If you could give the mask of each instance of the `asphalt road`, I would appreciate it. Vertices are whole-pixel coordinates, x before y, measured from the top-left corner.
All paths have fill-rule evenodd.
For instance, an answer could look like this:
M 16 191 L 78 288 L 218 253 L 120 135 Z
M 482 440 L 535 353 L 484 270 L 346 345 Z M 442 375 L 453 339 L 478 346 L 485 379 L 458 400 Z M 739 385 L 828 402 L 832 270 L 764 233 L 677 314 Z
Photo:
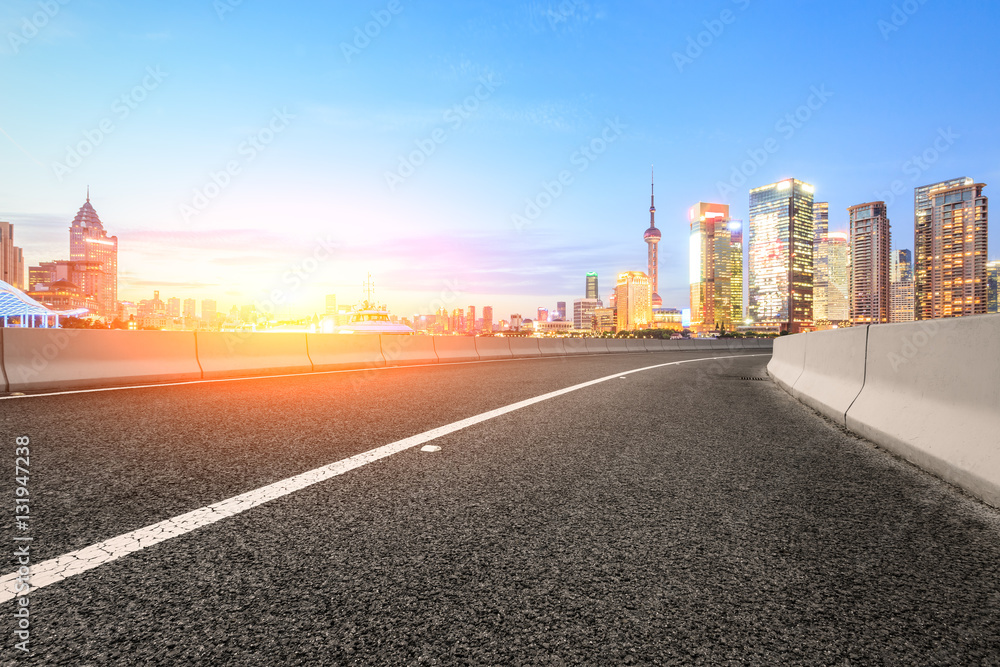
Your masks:
M 795 401 L 764 378 L 764 355 L 670 366 L 626 375 L 506 414 L 437 439 L 438 453 L 410 449 L 36 591 L 31 596 L 31 654 L 14 650 L 15 601 L 0 605 L 6 630 L 0 655 L 9 664 L 496 664 L 811 664 L 834 665 L 1000 664 L 1000 514 L 846 432 Z M 42 561 L 418 433 L 571 385 L 655 364 L 711 356 L 707 351 L 539 359 L 193 384 L 0 400 L 0 417 L 13 469 L 13 437 L 31 437 L 32 562 Z M 13 471 L 0 480 L 5 504 L 13 508 Z M 14 531 L 8 522 L 3 539 L 10 546 Z M 2 574 L 17 569 L 10 555 Z

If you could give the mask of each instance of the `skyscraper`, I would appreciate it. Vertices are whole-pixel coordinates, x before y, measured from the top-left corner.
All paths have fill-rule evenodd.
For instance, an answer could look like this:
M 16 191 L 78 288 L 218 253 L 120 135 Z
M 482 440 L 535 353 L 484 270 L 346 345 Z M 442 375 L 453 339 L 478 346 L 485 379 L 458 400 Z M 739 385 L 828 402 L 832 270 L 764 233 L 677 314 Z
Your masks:
M 537 310 L 537 314 L 536 321 L 541 322 L 546 322 L 549 320 L 548 313 L 548 309 L 540 306 Z
M 730 220 L 728 205 L 700 202 L 689 210 L 691 235 L 690 240 L 690 274 L 691 330 L 699 332 L 733 330 L 742 320 L 743 263 L 742 258 L 742 222 Z
M 850 290 L 850 247 L 848 235 L 842 232 L 828 232 L 816 243 L 814 259 L 814 296 L 813 305 L 815 322 L 839 326 L 849 320 L 850 306 L 849 298 Z
M 619 273 L 616 287 L 617 331 L 628 331 L 649 328 L 653 322 L 652 313 L 652 285 L 647 275 L 639 270 Z
M 586 290 L 585 294 L 587 299 L 599 299 L 598 282 L 598 274 L 595 272 L 588 272 L 586 275 Z
M 116 236 L 108 236 L 94 208 L 90 202 L 88 189 L 87 199 L 76 215 L 70 227 L 70 260 L 80 262 L 100 262 L 103 279 L 93 295 L 99 305 L 99 316 L 114 316 L 117 311 L 117 296 L 118 240 Z
M 851 320 L 854 325 L 885 323 L 890 321 L 890 257 L 891 239 L 890 226 L 885 202 L 877 201 L 848 207 L 851 242 Z
M 987 272 L 988 198 L 983 195 L 984 185 L 966 177 L 915 188 L 914 260 L 916 316 L 919 320 L 982 314 L 987 312 Z
M 483 311 L 483 333 L 493 333 L 493 327 L 494 319 L 492 306 L 484 306 Z
M 476 330 L 476 310 L 474 305 L 469 305 L 465 325 L 465 330 L 467 333 L 474 334 Z
M 183 305 L 183 316 L 186 320 L 187 318 L 194 319 L 196 316 L 196 303 L 195 299 L 188 298 L 184 300 Z
M 652 293 L 652 307 L 657 308 L 662 305 L 662 301 L 658 293 L 658 244 L 661 238 L 661 232 L 655 226 L 655 210 L 653 182 L 651 177 L 651 193 L 650 220 L 650 227 L 644 232 L 644 240 L 647 244 L 648 248 L 648 278 L 650 282 Z
M 335 294 L 330 294 L 325 296 L 325 314 L 329 316 L 335 316 L 337 313 L 337 298 Z
M 565 321 L 566 317 L 566 302 L 558 301 L 556 311 L 555 317 L 552 319 L 555 321 Z
M 814 228 L 814 242 L 818 243 L 828 234 L 829 228 L 829 202 L 814 202 L 813 208 Z
M 201 303 L 201 319 L 207 323 L 213 323 L 216 318 L 217 306 L 216 301 L 211 299 L 203 299 Z
M 167 316 L 170 317 L 176 318 L 181 316 L 181 300 L 176 297 L 172 297 L 167 300 Z
M 814 216 L 813 205 L 813 186 L 795 179 L 786 180 L 753 189 L 750 193 L 749 248 L 749 315 L 758 325 L 794 333 L 809 329 L 812 325 Z
M 594 298 L 575 299 L 573 317 L 574 329 L 579 330 L 588 330 L 592 329 L 594 316 L 597 309 L 601 307 L 601 300 Z
M 987 263 L 987 281 L 988 285 L 987 294 L 987 313 L 993 313 L 1000 312 L 998 305 L 998 282 L 1000 282 L 1000 260 L 995 260 Z
M 0 222 L 0 279 L 18 289 L 25 289 L 24 275 L 25 271 L 23 252 L 21 248 L 15 246 L 13 236 L 13 225 L 8 222 Z
M 912 252 L 907 249 L 900 249 L 893 253 L 890 269 L 891 278 L 890 287 L 890 321 L 896 323 L 913 321 L 915 317 L 915 297 L 912 264 Z

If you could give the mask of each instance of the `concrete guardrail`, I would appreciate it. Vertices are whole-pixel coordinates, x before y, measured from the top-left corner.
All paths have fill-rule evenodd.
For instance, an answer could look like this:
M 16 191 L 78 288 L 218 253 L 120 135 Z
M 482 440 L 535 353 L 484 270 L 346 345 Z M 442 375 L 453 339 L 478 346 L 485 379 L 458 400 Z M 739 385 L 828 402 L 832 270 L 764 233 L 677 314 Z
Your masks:
M 981 316 L 879 325 L 789 336 L 776 340 L 768 372 L 789 393 L 867 439 L 994 506 L 1000 507 L 1000 315 Z

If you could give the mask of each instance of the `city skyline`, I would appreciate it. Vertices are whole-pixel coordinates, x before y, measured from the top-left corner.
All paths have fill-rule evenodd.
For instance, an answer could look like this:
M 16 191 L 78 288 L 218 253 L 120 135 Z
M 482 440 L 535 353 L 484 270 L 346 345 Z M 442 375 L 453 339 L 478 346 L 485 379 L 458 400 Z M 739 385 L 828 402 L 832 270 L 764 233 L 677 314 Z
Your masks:
M 644 268 L 647 248 L 634 244 L 644 225 L 647 169 L 652 162 L 659 173 L 659 290 L 665 307 L 687 304 L 687 208 L 693 200 L 728 203 L 734 219 L 748 219 L 747 190 L 794 175 L 816 185 L 817 196 L 830 204 L 830 231 L 846 231 L 847 207 L 865 201 L 886 200 L 897 248 L 911 247 L 912 187 L 968 173 L 990 186 L 1000 175 L 994 156 L 1000 141 L 988 118 L 996 87 L 979 90 L 980 104 L 921 93 L 914 80 L 946 74 L 954 61 L 977 61 L 988 71 L 998 60 L 987 44 L 969 39 L 943 59 L 922 46 L 940 30 L 962 27 L 967 13 L 926 3 L 901 26 L 893 22 L 891 5 L 851 2 L 799 12 L 767 12 L 742 1 L 692 6 L 607 7 L 578 2 L 510 8 L 426 7 L 378 3 L 359 8 L 316 7 L 311 24 L 283 32 L 291 18 L 264 6 L 181 2 L 173 8 L 63 4 L 34 37 L 21 36 L 35 5 L 14 1 L 6 9 L 2 50 L 4 84 L 23 92 L 0 121 L 1 220 L 13 222 L 28 265 L 62 256 L 62 230 L 90 184 L 95 206 L 122 246 L 121 299 L 147 298 L 153 288 L 190 298 L 245 304 L 279 288 L 315 312 L 328 292 L 353 302 L 368 271 L 380 277 L 380 296 L 399 313 L 420 312 L 443 291 L 458 285 L 461 302 L 492 303 L 500 314 L 581 298 L 577 275 L 595 270 L 609 281 L 620 272 Z M 313 257 L 320 241 L 337 248 L 334 258 L 292 291 L 283 279 Z M 811 33 L 816 49 L 789 54 L 785 46 L 757 47 L 788 31 Z M 748 74 L 784 58 L 791 75 L 765 92 Z M 996 24 L 998 8 L 977 5 L 977 24 Z M 362 49 L 354 40 L 372 23 L 374 35 Z M 741 104 L 709 103 L 720 90 Z M 849 102 L 861 96 L 880 102 L 861 109 Z M 907 61 L 903 74 L 890 64 Z

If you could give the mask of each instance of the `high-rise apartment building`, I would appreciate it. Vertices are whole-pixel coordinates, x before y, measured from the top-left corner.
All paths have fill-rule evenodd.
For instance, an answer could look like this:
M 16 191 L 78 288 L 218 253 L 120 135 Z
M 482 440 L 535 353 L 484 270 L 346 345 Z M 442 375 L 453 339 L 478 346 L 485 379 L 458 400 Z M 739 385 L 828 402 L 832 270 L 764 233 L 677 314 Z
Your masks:
M 588 272 L 586 275 L 586 285 L 585 298 L 590 299 L 599 299 L 598 282 L 598 274 L 595 272 Z
M 814 242 L 819 243 L 829 232 L 829 202 L 814 202 L 813 208 L 814 228 Z
M 13 226 L 10 222 L 0 222 L 0 279 L 16 288 L 25 290 L 25 271 L 23 249 L 14 245 Z
M 617 331 L 630 331 L 640 329 L 650 328 L 653 322 L 652 311 L 652 285 L 647 275 L 640 271 L 630 271 L 618 274 L 616 289 Z
M 890 321 L 890 257 L 891 241 L 890 224 L 885 203 L 878 201 L 848 207 L 851 242 L 851 322 L 856 325 L 885 323 Z
M 555 316 L 552 321 L 566 321 L 566 302 L 560 301 L 557 304 Z
M 602 305 L 600 300 L 596 298 L 583 298 L 574 301 L 573 324 L 573 328 L 577 330 L 591 330 L 593 326 L 593 320 L 595 312 Z
M 891 276 L 890 289 L 890 321 L 894 323 L 909 322 L 915 320 L 915 295 L 913 275 L 912 252 L 908 249 L 901 249 L 892 253 L 890 271 Z
M 813 323 L 813 255 L 814 233 L 813 186 L 796 179 L 787 179 L 782 181 L 753 189 L 750 193 L 749 248 L 749 317 L 758 325 L 794 333 L 810 329 Z
M 987 263 L 987 313 L 994 313 L 1000 312 L 998 309 L 998 282 L 1000 282 L 1000 260 L 995 260 Z
M 467 333 L 474 334 L 476 329 L 476 309 L 474 305 L 469 305 L 465 322 L 465 332 Z
M 728 205 L 700 202 L 689 210 L 690 228 L 690 279 L 691 329 L 698 332 L 732 330 L 742 322 L 743 286 L 742 222 L 730 220 Z
M 172 297 L 167 300 L 167 317 L 177 318 L 181 316 L 181 299 L 176 297 Z
M 80 262 L 100 262 L 103 279 L 98 287 L 98 291 L 94 296 L 99 305 L 101 316 L 114 316 L 117 311 L 117 296 L 118 240 L 116 236 L 108 236 L 98 215 L 90 202 L 88 190 L 86 203 L 79 209 L 70 227 L 70 260 Z
M 966 177 L 915 188 L 914 252 L 915 310 L 918 320 L 983 314 L 987 312 L 987 283 L 988 199 L 983 193 L 984 185 Z
M 644 241 L 647 245 L 648 255 L 648 278 L 650 282 L 652 293 L 652 307 L 659 307 L 663 304 L 658 292 L 658 244 L 661 239 L 661 232 L 655 226 L 655 207 L 653 182 L 651 177 L 651 205 L 649 210 L 650 214 L 650 226 L 644 233 Z
M 814 296 L 813 301 L 814 319 L 818 326 L 820 323 L 839 326 L 850 320 L 850 246 L 848 234 L 841 232 L 827 232 L 817 241 L 814 252 Z
M 183 317 L 187 319 L 196 319 L 196 303 L 195 299 L 188 298 L 184 300 L 183 305 Z

